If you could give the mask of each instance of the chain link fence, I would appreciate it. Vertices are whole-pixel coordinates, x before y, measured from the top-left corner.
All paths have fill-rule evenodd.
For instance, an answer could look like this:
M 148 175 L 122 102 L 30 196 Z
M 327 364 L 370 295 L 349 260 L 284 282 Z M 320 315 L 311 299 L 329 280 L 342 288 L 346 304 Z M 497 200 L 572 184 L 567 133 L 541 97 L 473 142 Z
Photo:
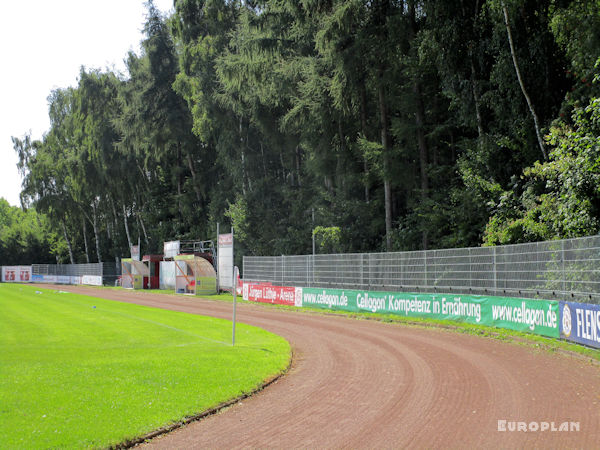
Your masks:
M 583 238 L 501 246 L 402 252 L 351 254 L 306 255 L 267 257 L 243 257 L 244 280 L 271 282 L 275 284 L 313 287 L 376 290 L 390 290 L 402 292 L 459 293 L 569 300 L 600 304 L 600 235 Z

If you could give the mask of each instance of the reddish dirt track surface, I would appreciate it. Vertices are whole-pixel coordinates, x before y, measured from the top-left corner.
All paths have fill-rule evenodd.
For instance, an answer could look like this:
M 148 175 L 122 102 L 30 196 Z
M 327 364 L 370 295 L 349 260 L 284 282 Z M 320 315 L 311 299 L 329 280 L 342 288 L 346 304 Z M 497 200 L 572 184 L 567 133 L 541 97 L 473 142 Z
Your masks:
M 291 371 L 264 390 L 220 412 L 155 439 L 143 446 L 163 448 L 396 448 L 402 447 L 453 448 L 543 447 L 596 448 L 600 447 L 600 366 L 581 357 L 535 349 L 531 347 L 434 328 L 424 328 L 328 315 L 289 311 L 238 301 L 237 321 L 257 326 L 282 336 L 291 343 L 294 353 Z M 60 287 L 65 290 L 104 298 L 203 315 L 231 319 L 232 304 L 184 296 L 115 290 L 100 290 L 87 287 Z M 522 432 L 498 431 L 498 420 L 547 423 L 579 422 L 579 431 L 552 431 Z

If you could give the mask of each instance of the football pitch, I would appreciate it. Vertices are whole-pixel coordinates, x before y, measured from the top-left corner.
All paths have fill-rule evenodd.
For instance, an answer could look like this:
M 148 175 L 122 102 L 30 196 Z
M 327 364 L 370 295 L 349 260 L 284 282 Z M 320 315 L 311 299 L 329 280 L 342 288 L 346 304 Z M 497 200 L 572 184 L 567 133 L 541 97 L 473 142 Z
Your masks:
M 291 353 L 289 345 L 284 339 L 260 329 L 242 324 L 236 325 L 236 346 L 231 346 L 231 323 L 224 320 L 111 301 L 63 292 L 58 289 L 40 289 L 35 286 L 0 284 L 0 439 L 0 448 L 56 448 L 109 447 L 196 414 L 253 390 L 288 366 Z

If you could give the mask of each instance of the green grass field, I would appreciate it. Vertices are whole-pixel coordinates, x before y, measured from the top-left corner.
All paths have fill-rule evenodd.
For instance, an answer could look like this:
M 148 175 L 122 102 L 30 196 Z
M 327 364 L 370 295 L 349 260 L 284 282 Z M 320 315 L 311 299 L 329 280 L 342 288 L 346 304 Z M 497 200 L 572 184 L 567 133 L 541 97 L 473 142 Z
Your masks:
M 260 329 L 242 324 L 236 325 L 236 346 L 231 346 L 231 323 L 227 321 L 77 295 L 33 286 L 0 284 L 0 438 L 0 448 L 32 448 L 107 447 L 141 435 L 205 410 L 255 389 L 272 376 L 285 370 L 289 363 L 290 347 L 284 339 Z

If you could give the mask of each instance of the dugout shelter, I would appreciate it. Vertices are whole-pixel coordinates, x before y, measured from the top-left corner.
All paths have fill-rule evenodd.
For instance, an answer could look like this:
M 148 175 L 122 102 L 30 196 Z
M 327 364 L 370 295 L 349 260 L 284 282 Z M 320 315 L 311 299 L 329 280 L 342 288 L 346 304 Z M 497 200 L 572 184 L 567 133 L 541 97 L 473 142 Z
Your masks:
M 176 293 L 196 295 L 207 294 L 217 294 L 216 272 L 212 264 L 205 257 L 194 254 L 187 254 L 185 255 L 178 255 L 174 257 L 176 273 Z
M 135 260 L 131 258 L 123 258 L 121 261 L 122 274 L 121 279 L 121 286 L 126 289 L 142 289 L 144 286 L 144 278 L 150 276 L 150 269 L 144 262 Z

